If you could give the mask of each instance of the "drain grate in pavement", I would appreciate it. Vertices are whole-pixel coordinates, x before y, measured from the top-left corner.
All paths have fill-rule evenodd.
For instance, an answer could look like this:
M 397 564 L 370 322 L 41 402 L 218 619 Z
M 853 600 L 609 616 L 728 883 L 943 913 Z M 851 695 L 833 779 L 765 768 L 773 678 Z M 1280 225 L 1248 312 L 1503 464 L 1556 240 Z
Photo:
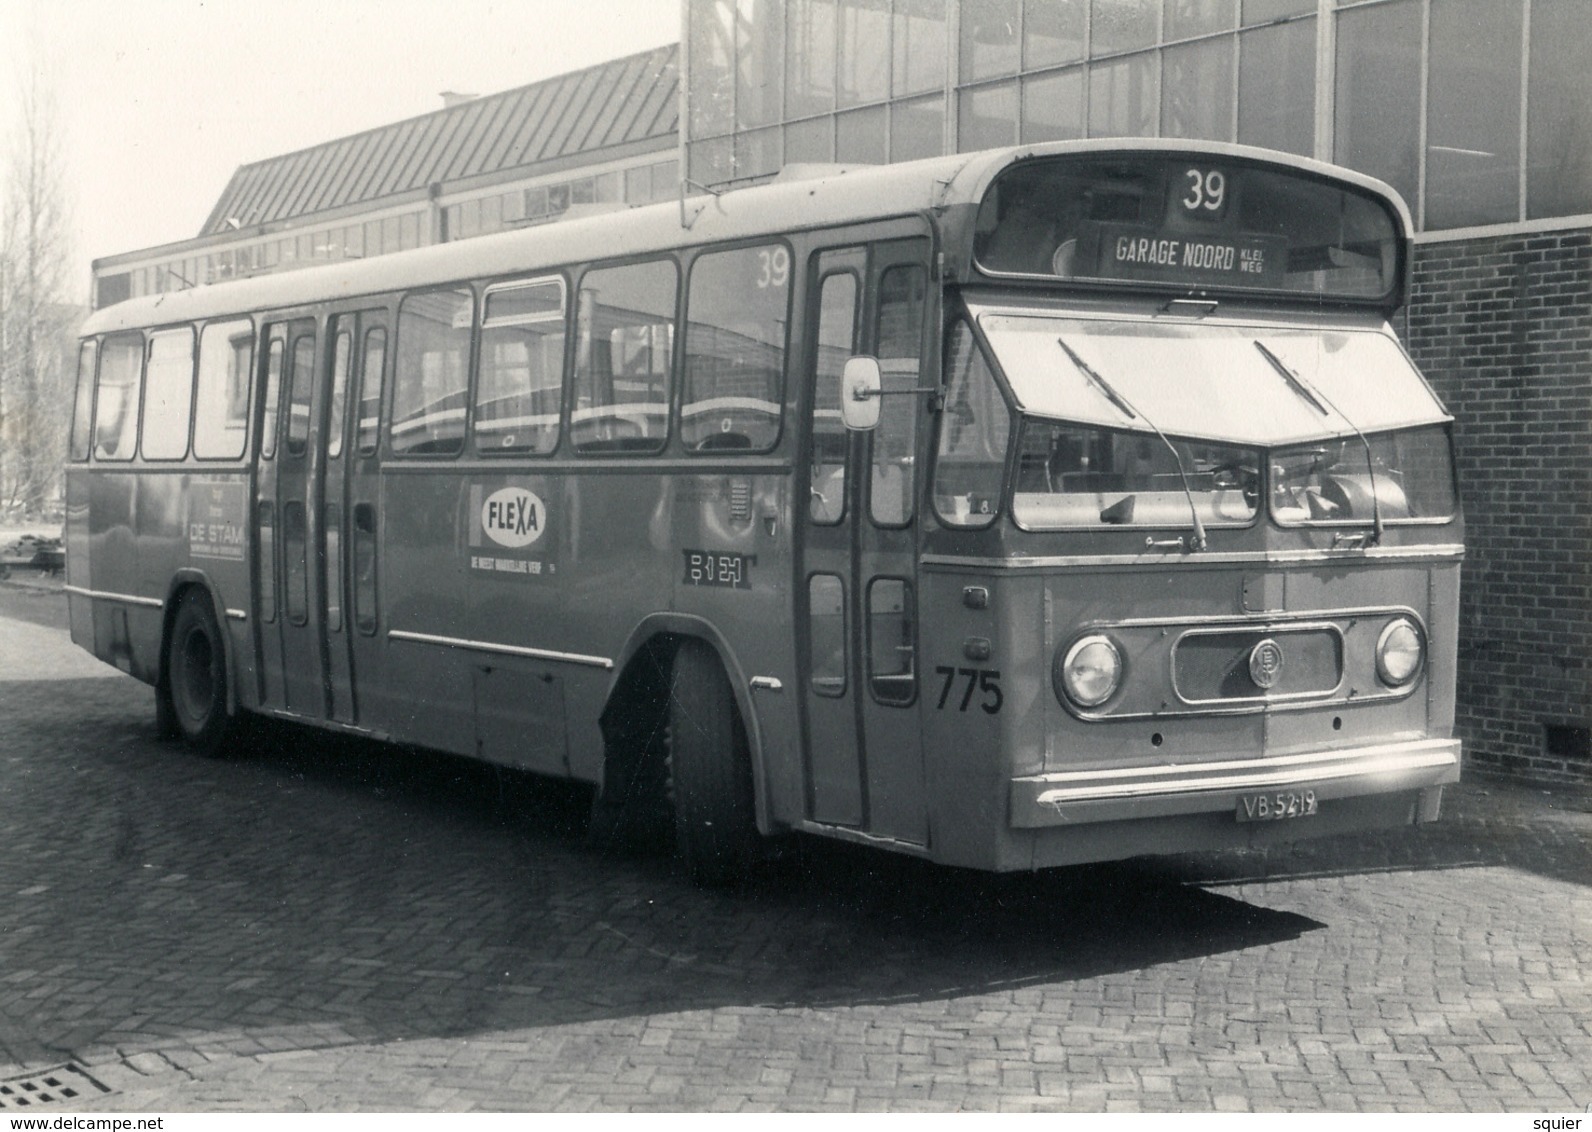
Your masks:
M 0 1110 L 30 1108 L 62 1103 L 82 1097 L 110 1093 L 111 1089 L 74 1064 L 61 1066 L 27 1075 L 0 1080 Z

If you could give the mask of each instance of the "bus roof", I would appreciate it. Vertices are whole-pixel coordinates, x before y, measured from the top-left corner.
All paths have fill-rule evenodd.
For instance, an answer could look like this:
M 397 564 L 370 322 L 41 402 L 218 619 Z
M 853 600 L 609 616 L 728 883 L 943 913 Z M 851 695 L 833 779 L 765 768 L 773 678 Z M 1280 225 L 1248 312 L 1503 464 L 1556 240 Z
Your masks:
M 977 204 L 996 176 L 1012 165 L 1034 158 L 1091 153 L 1186 153 L 1243 158 L 1355 185 L 1387 200 L 1398 214 L 1403 238 L 1411 230 L 1408 208 L 1396 192 L 1380 180 L 1311 159 L 1248 146 L 1176 139 L 1123 139 L 1117 138 L 1029 145 L 880 166 L 819 167 L 815 177 L 783 178 L 765 184 L 485 236 L 401 252 L 127 300 L 95 312 L 82 329 L 84 336 L 451 283 L 469 279 L 529 273 L 593 260 L 636 256 L 713 242 L 737 240 Z

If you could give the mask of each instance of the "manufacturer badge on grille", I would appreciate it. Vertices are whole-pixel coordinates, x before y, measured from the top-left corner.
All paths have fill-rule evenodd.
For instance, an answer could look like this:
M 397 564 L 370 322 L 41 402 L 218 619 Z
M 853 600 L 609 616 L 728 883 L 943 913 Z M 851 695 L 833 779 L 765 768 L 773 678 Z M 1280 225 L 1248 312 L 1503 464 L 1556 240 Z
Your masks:
M 1248 661 L 1249 673 L 1254 684 L 1262 690 L 1269 690 L 1275 685 L 1280 677 L 1284 663 L 1284 653 L 1275 640 L 1268 638 L 1257 643 L 1251 650 Z

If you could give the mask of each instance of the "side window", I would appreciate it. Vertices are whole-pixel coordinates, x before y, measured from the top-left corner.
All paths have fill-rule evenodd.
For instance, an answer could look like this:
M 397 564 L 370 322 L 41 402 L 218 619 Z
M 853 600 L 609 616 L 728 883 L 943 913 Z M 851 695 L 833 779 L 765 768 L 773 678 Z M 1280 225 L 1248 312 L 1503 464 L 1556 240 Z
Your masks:
M 266 375 L 265 401 L 262 420 L 260 454 L 262 458 L 269 459 L 275 455 L 278 409 L 283 373 L 285 343 L 279 332 L 271 337 L 268 352 Z
M 93 340 L 86 340 L 80 345 L 70 447 L 70 458 L 74 461 L 87 460 L 90 451 L 95 368 L 97 357 L 97 343 Z
M 780 429 L 791 272 L 791 255 L 783 243 L 702 255 L 692 264 L 687 302 L 684 387 L 681 426 L 682 441 L 693 451 L 727 450 L 769 451 L 777 441 Z
M 934 474 L 934 508 L 942 523 L 954 527 L 985 527 L 996 518 L 1010 431 L 1010 413 L 968 324 L 959 321 L 951 337 L 946 362 L 948 389 L 946 403 L 940 418 L 940 434 Z
M 571 414 L 571 435 L 576 450 L 583 453 L 658 452 L 665 446 L 672 379 L 673 335 L 678 279 L 675 265 L 670 259 L 586 272 L 578 293 L 578 345 L 575 374 L 575 399 Z
M 372 456 L 376 451 L 379 440 L 379 429 L 386 350 L 386 328 L 376 327 L 367 331 L 364 341 L 360 394 L 356 435 L 356 448 L 359 456 Z
M 243 455 L 246 444 L 253 356 L 253 327 L 248 319 L 206 325 L 200 336 L 199 368 L 196 397 L 193 448 L 195 457 L 201 459 L 235 459 Z
M 297 336 L 293 342 L 292 363 L 289 379 L 289 394 L 286 451 L 290 457 L 302 457 L 306 454 L 314 396 L 315 344 L 313 334 Z
M 99 460 L 131 460 L 135 444 L 143 371 L 144 343 L 142 335 L 135 333 L 108 338 L 104 343 L 95 400 L 94 459 Z
M 393 453 L 409 455 L 456 455 L 463 449 L 473 310 L 472 292 L 460 289 L 407 295 L 401 303 L 398 318 L 394 400 L 390 434 Z
M 149 460 L 178 460 L 187 456 L 194 378 L 193 334 L 190 328 L 152 333 L 148 345 L 141 441 L 141 452 Z
M 884 704 L 904 706 L 913 702 L 916 695 L 915 638 L 916 617 L 910 583 L 902 578 L 877 577 L 869 581 L 867 593 L 868 671 L 870 688 L 875 699 Z
M 820 695 L 839 696 L 844 695 L 847 684 L 846 657 L 845 594 L 844 581 L 837 575 L 820 573 L 809 576 L 809 620 L 811 656 L 811 688 Z
M 329 459 L 338 459 L 342 451 L 346 401 L 352 357 L 352 332 L 345 328 L 336 330 L 334 341 L 332 369 L 332 386 L 326 440 L 326 451 Z M 348 317 L 344 316 L 338 323 L 348 322 Z
M 492 289 L 485 298 L 475 410 L 475 449 L 481 454 L 549 454 L 558 446 L 565 349 L 564 285 L 561 279 Z
M 915 490 L 916 427 L 921 401 L 917 396 L 890 396 L 882 398 L 879 424 L 872 436 L 872 471 L 869 496 L 871 517 L 878 525 L 899 526 L 912 521 Z M 909 390 L 918 387 L 926 288 L 925 270 L 919 265 L 905 264 L 888 268 L 879 279 L 878 352 L 885 390 Z
M 858 279 L 851 271 L 827 275 L 821 284 L 816 354 L 809 517 L 815 524 L 836 524 L 844 517 L 846 501 L 846 458 L 849 435 L 840 416 L 840 377 L 846 361 L 854 352 Z

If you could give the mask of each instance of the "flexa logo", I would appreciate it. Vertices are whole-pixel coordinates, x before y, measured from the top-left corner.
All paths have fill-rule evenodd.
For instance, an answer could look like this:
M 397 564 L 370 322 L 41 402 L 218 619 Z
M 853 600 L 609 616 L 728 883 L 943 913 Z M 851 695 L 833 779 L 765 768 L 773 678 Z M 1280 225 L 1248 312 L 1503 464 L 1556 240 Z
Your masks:
M 506 487 L 493 493 L 481 503 L 480 520 L 482 530 L 492 541 L 504 547 L 521 548 L 534 544 L 542 536 L 546 521 L 545 504 L 536 494 L 522 488 Z

